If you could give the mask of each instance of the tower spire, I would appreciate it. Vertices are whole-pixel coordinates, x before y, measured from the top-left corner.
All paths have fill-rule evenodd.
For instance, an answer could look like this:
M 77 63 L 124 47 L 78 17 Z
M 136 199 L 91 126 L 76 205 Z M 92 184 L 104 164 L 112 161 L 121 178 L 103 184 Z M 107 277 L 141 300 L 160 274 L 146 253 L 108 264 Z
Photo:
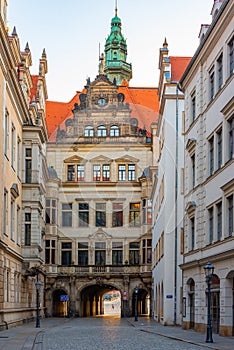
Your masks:
M 117 0 L 116 0 L 115 11 L 115 16 L 118 16 L 118 11 Z

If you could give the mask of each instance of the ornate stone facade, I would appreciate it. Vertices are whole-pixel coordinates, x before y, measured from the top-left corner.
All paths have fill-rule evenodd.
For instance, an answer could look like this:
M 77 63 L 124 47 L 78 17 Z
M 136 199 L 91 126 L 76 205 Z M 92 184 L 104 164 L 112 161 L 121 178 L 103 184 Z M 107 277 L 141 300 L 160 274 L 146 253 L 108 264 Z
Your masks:
M 55 171 L 47 188 L 48 214 L 52 215 L 52 201 L 56 212 L 54 219 L 48 216 L 45 239 L 45 247 L 48 251 L 46 266 L 46 305 L 48 314 L 57 315 L 63 312 L 63 305 L 59 299 L 61 295 L 69 295 L 69 308 L 73 314 L 84 316 L 103 314 L 103 295 L 109 290 L 119 290 L 122 296 L 128 294 L 128 300 L 122 300 L 122 314 L 131 315 L 135 286 L 139 287 L 139 312 L 150 315 L 151 283 L 151 207 L 149 203 L 149 191 L 151 184 L 151 172 L 144 170 L 152 165 L 152 152 L 151 139 L 137 129 L 131 118 L 129 104 L 124 102 L 124 95 L 118 92 L 118 88 L 104 74 L 99 74 L 94 81 L 86 85 L 86 93 L 80 96 L 80 104 L 75 104 L 72 117 L 65 121 L 65 130 L 58 127 L 56 142 L 49 142 L 47 146 L 47 159 L 49 167 Z

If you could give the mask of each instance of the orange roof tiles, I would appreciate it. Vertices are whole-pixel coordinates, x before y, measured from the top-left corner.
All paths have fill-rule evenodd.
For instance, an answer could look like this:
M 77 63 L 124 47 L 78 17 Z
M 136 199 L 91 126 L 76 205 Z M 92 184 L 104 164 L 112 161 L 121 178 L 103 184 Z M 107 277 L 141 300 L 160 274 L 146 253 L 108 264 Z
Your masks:
M 181 78 L 191 59 L 191 57 L 170 56 L 171 68 L 171 80 L 176 82 L 180 81 Z
M 125 84 L 119 88 L 119 92 L 122 92 L 125 96 L 125 102 L 130 104 L 131 113 L 131 117 L 138 119 L 138 127 L 143 129 L 145 127 L 149 135 L 150 131 L 150 124 L 158 119 L 159 103 L 158 96 L 158 92 L 157 88 L 130 88 Z M 80 92 L 77 92 L 75 96 L 68 103 L 49 101 L 46 102 L 46 119 L 48 131 L 49 141 L 54 142 L 56 139 L 57 127 L 60 125 L 61 130 L 65 128 L 65 120 L 72 116 L 72 111 L 74 107 L 74 104 L 79 102 L 79 96 Z

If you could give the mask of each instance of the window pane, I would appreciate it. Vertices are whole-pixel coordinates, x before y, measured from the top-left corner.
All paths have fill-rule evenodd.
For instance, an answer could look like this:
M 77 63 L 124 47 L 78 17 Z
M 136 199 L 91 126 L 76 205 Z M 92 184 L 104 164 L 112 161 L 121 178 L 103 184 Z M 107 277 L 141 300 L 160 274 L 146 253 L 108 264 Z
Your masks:
M 73 165 L 68 165 L 67 176 L 67 180 L 70 181 L 74 181 L 75 179 L 75 166 Z
M 94 165 L 93 168 L 93 181 L 100 181 L 101 179 L 101 166 L 99 165 Z

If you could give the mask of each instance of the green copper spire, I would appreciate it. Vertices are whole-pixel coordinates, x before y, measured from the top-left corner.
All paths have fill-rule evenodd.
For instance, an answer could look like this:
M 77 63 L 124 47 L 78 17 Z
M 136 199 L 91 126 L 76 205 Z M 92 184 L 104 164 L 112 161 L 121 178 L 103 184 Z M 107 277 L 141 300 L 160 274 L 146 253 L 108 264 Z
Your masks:
M 111 32 L 106 41 L 105 46 L 105 65 L 104 72 L 112 82 L 115 80 L 117 85 L 120 86 L 123 80 L 129 81 L 132 77 L 132 65 L 126 62 L 127 56 L 127 48 L 126 41 L 123 36 L 121 30 L 121 20 L 118 16 L 117 2 L 116 0 L 115 17 L 111 21 Z

